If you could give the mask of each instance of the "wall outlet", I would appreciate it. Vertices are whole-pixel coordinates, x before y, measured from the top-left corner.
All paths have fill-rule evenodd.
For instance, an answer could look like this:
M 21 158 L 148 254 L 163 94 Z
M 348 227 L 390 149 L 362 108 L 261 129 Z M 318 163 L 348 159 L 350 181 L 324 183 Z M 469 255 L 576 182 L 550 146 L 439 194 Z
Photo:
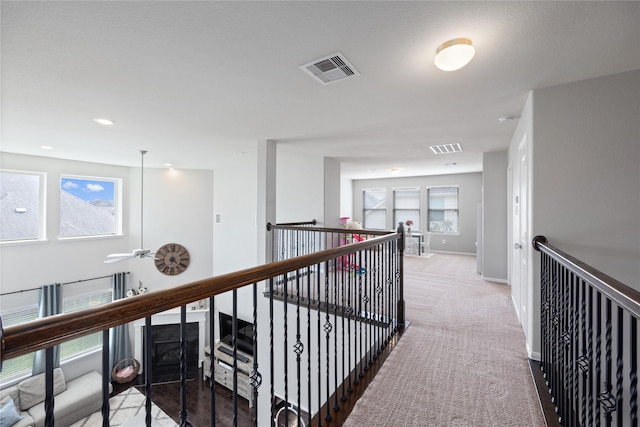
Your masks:
M 446 244 L 446 239 L 443 238 L 442 240 L 442 244 Z

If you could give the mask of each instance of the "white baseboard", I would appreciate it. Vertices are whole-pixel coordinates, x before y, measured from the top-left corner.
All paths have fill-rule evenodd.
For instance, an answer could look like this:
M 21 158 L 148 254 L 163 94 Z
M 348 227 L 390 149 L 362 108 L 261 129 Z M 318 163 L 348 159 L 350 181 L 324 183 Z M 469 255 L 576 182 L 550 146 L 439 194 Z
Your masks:
M 433 250 L 432 248 L 431 252 L 434 253 L 452 254 L 457 255 L 473 256 L 474 258 L 476 255 L 476 253 L 457 252 L 453 251 Z
M 540 352 L 532 351 L 529 346 L 527 343 L 526 348 L 529 359 L 536 360 L 534 361 L 539 361 L 541 360 L 541 356 Z
M 508 285 L 508 281 L 505 279 L 492 278 L 484 276 L 483 275 L 483 280 L 492 282 L 506 284 Z

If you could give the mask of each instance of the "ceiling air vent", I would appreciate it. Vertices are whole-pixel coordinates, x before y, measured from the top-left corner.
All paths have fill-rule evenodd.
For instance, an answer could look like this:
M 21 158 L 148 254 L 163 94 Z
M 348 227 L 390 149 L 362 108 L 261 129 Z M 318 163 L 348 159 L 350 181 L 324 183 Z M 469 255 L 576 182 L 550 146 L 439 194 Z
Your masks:
M 361 75 L 359 73 L 341 53 L 336 53 L 323 58 L 316 60 L 304 65 L 300 66 L 301 69 L 308 73 L 319 82 L 324 85 L 349 77 Z
M 453 144 L 448 144 L 434 145 L 429 147 L 434 153 L 435 154 L 444 154 L 461 152 L 462 150 L 461 145 L 458 143 L 451 143 Z

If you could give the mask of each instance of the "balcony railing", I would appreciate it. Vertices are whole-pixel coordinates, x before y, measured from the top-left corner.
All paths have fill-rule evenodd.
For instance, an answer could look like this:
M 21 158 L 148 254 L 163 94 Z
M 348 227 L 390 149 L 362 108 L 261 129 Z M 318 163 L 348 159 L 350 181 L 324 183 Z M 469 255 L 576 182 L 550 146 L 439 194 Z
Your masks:
M 186 305 L 209 298 L 209 341 L 212 348 L 218 326 L 215 314 L 215 297 L 227 292 L 232 294 L 233 323 L 232 355 L 233 359 L 233 425 L 238 425 L 238 298 L 252 306 L 253 340 L 252 369 L 249 376 L 254 405 L 251 410 L 253 426 L 274 425 L 278 405 L 283 406 L 285 420 L 297 418 L 298 425 L 317 426 L 327 425 L 341 410 L 345 401 L 356 399 L 355 387 L 404 326 L 402 280 L 403 232 L 401 228 L 397 232 L 373 233 L 362 231 L 369 238 L 348 244 L 327 245 L 309 245 L 307 250 L 297 253 L 291 252 L 281 259 L 267 264 L 125 299 L 82 311 L 52 316 L 3 329 L 0 322 L 0 362 L 44 348 L 46 355 L 46 393 L 45 406 L 47 426 L 55 426 L 55 399 L 53 395 L 53 347 L 66 341 L 100 331 L 103 335 L 102 365 L 103 379 L 103 426 L 109 426 L 109 385 L 111 370 L 109 363 L 109 329 L 145 318 L 145 341 L 151 343 L 152 315 L 180 306 L 181 327 L 186 328 Z M 181 349 L 180 425 L 190 425 L 186 404 L 186 343 L 182 338 Z M 152 376 L 150 348 L 147 344 L 143 360 L 146 398 L 146 425 L 151 426 Z M 334 240 L 333 231 L 309 226 L 304 229 L 323 241 Z M 215 381 L 211 381 L 211 426 L 215 425 L 216 414 Z M 268 394 L 269 409 L 260 411 L 258 392 Z M 312 235 L 297 234 L 304 240 Z M 264 369 L 259 362 L 269 364 Z
M 640 292 L 633 289 L 594 269 L 549 244 L 544 236 L 537 236 L 533 242 L 534 248 L 541 252 L 541 325 L 542 345 L 541 368 L 560 423 L 572 426 L 638 426 L 638 319 L 640 315 Z

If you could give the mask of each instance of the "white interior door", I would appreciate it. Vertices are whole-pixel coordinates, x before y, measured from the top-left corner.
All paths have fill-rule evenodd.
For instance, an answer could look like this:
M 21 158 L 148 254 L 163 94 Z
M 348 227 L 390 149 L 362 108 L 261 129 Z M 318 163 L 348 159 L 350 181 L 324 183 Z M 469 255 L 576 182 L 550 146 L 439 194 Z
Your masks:
M 527 312 L 529 306 L 528 273 L 528 255 L 529 251 L 528 222 L 528 163 L 526 134 L 519 146 L 519 157 L 520 161 L 519 168 L 519 178 L 518 182 L 519 192 L 519 224 L 518 228 L 519 233 L 517 243 L 514 247 L 516 253 L 514 257 L 519 263 L 520 314 L 520 320 L 526 335 L 529 336 L 529 319 L 530 313 Z M 514 242 L 516 240 L 514 235 Z

